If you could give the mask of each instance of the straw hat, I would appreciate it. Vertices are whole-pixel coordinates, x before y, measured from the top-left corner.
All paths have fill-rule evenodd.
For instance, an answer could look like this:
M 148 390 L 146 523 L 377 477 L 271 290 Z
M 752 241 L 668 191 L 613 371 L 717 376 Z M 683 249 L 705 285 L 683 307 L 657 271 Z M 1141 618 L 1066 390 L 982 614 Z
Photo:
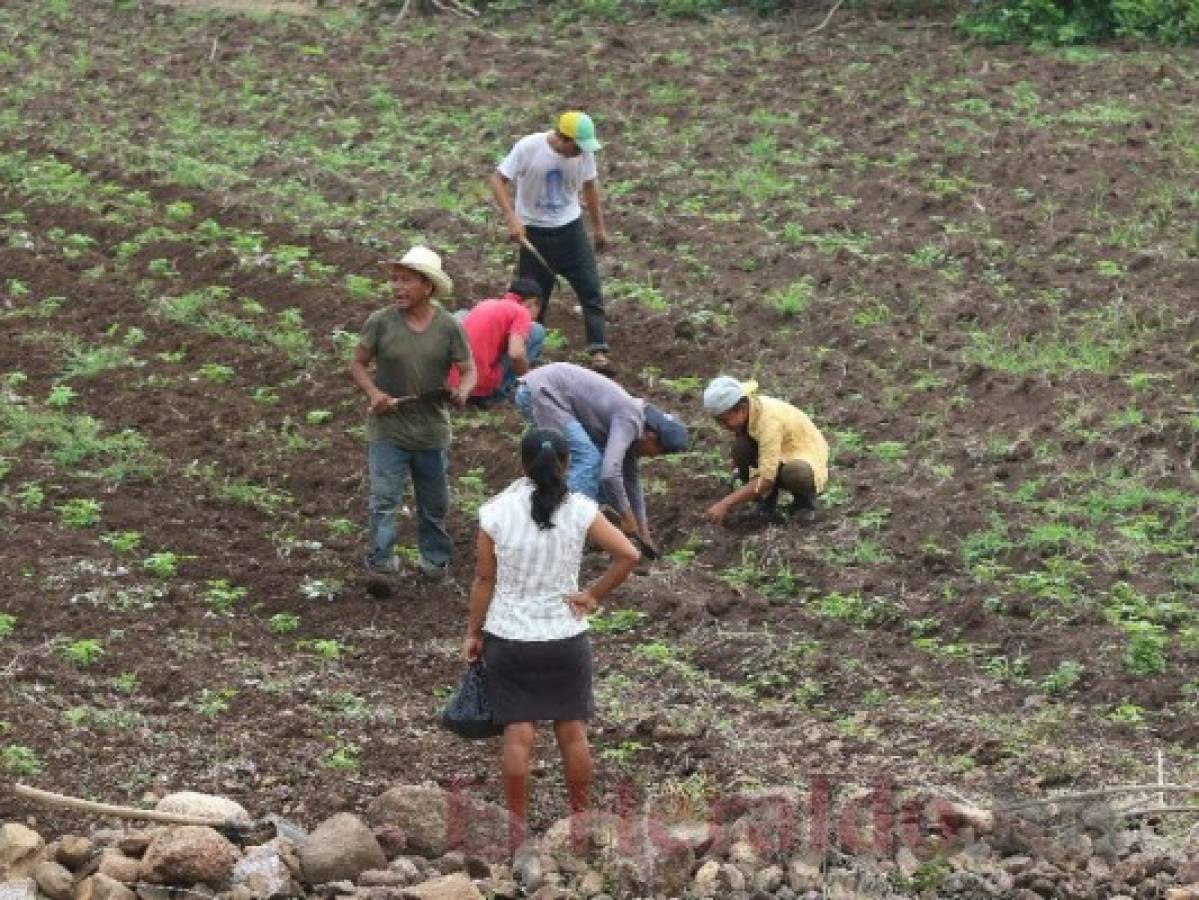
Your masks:
M 420 245 L 412 247 L 401 259 L 390 259 L 383 261 L 382 265 L 389 268 L 399 266 L 416 272 L 428 278 L 434 287 L 433 297 L 445 297 L 451 295 L 453 288 L 452 281 L 442 268 L 440 255 L 428 248 Z

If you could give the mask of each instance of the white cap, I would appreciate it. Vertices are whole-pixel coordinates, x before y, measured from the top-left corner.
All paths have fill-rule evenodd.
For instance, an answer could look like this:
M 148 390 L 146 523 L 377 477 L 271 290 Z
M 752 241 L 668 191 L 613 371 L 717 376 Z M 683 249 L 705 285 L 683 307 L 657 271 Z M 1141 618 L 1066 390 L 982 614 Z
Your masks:
M 723 375 L 715 378 L 708 384 L 704 391 L 703 400 L 704 409 L 710 416 L 719 416 L 733 408 L 738 402 L 746 396 L 746 392 L 740 381 L 730 376 Z

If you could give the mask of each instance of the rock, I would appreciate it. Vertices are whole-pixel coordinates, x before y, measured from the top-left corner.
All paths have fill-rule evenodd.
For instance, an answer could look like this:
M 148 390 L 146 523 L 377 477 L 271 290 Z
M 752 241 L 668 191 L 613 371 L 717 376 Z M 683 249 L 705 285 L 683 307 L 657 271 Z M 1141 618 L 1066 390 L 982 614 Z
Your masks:
M 127 832 L 117 845 L 121 853 L 128 857 L 141 858 L 157 834 L 159 830 L 138 830 Z
M 374 829 L 374 833 L 387 859 L 391 860 L 404 853 L 407 848 L 407 836 L 402 829 L 392 825 L 384 825 Z
M 422 879 L 421 873 L 415 862 L 411 859 L 406 857 L 398 857 L 389 864 L 389 870 L 401 875 L 405 879 L 404 884 L 414 884 Z
M 465 855 L 460 851 L 449 851 L 436 861 L 436 866 L 441 874 L 446 875 L 463 871 L 465 867 Z
M 188 791 L 183 791 L 170 794 L 158 801 L 155 808 L 160 811 L 180 815 L 211 819 L 245 825 L 251 824 L 252 820 L 248 812 L 239 803 L 220 796 Z
M 236 862 L 231 877 L 233 889 L 241 888 L 253 900 L 267 900 L 295 895 L 297 891 L 293 879 L 293 870 L 285 858 L 286 853 L 291 850 L 291 843 L 273 842 L 248 850 L 245 856 Z
M 0 900 L 37 900 L 37 883 L 32 879 L 13 879 L 0 881 Z
M 1168 889 L 1165 895 L 1165 900 L 1199 900 L 1199 883 L 1195 883 L 1186 886 Z
M 532 894 L 530 900 L 572 900 L 576 895 L 557 885 L 546 884 Z
M 754 876 L 752 883 L 754 890 L 771 894 L 775 893 L 784 884 L 785 874 L 782 868 L 776 865 L 772 865 L 759 870 Z
M 471 855 L 465 857 L 464 864 L 464 869 L 467 875 L 471 878 L 477 880 L 487 879 L 491 877 L 491 866 L 484 860 L 476 856 Z
M 593 869 L 588 869 L 579 880 L 577 888 L 577 893 L 583 897 L 592 897 L 603 892 L 605 884 L 605 879 L 601 873 Z
M 736 866 L 731 864 L 723 864 L 720 868 L 720 884 L 723 891 L 744 891 L 746 887 L 746 880 L 744 875 L 740 869 Z
M 463 873 L 454 873 L 406 888 L 401 893 L 402 900 L 483 900 L 483 896 L 475 886 L 468 876 Z
M 59 839 L 54 854 L 55 859 L 70 870 L 76 871 L 87 863 L 96 851 L 96 847 L 92 840 L 85 837 L 74 835 L 66 835 Z
M 114 849 L 104 850 L 100 858 L 98 871 L 103 874 L 123 883 L 130 884 L 139 881 L 141 876 L 141 866 L 138 860 L 129 858 L 122 853 Z
M 19 881 L 27 879 L 36 867 L 45 857 L 45 842 L 38 833 L 18 823 L 11 822 L 0 826 L 0 881 Z
M 668 826 L 665 831 L 667 841 L 677 843 L 692 849 L 697 856 L 705 856 L 719 838 L 719 828 L 711 823 L 701 822 L 684 822 Z
M 493 900 L 516 900 L 521 894 L 521 889 L 514 880 L 508 878 L 506 879 L 496 879 L 491 882 L 490 893 Z
M 136 900 L 136 894 L 129 888 L 120 882 L 101 873 L 97 873 L 79 882 L 75 890 L 75 900 Z
M 47 860 L 39 863 L 33 872 L 33 878 L 41 892 L 52 900 L 68 900 L 72 896 L 74 884 L 74 878 L 71 872 L 64 866 L 56 862 Z
M 156 884 L 187 885 L 199 883 L 222 888 L 228 881 L 238 857 L 238 852 L 230 842 L 213 829 L 205 826 L 174 826 L 159 833 L 149 846 L 141 862 L 141 880 Z
M 761 858 L 752 842 L 746 840 L 741 840 L 733 842 L 729 849 L 728 857 L 730 862 L 752 868 L 757 868 L 761 863 Z
M 789 887 L 797 893 L 803 893 L 820 889 L 823 881 L 820 862 L 811 855 L 794 857 L 788 864 L 787 879 Z
M 920 867 L 920 863 L 910 848 L 906 847 L 901 847 L 896 853 L 895 860 L 897 867 L 903 876 L 910 879 Z
M 136 893 L 139 900 L 174 900 L 177 896 L 177 892 L 170 888 L 162 886 L 140 883 L 136 889 Z
M 692 893 L 698 898 L 715 898 L 720 887 L 720 876 L 721 864 L 715 860 L 706 860 L 697 870 L 692 881 Z
M 389 869 L 373 869 L 362 872 L 357 879 L 357 884 L 362 887 L 403 887 L 411 883 L 410 879 L 406 878 L 404 874 L 393 870 Z
M 365 870 L 385 868 L 387 862 L 383 852 L 373 833 L 363 820 L 350 813 L 339 813 L 322 822 L 309 836 L 300 851 L 300 859 L 305 879 L 312 885 L 341 880 L 353 880 Z
M 508 819 L 506 810 L 493 804 L 471 798 L 461 792 L 451 793 L 435 787 L 405 785 L 391 788 L 372 802 L 368 810 L 368 818 L 373 826 L 393 825 L 406 833 L 408 850 L 430 858 L 440 857 L 449 849 L 460 849 L 489 860 L 501 860 L 508 856 Z

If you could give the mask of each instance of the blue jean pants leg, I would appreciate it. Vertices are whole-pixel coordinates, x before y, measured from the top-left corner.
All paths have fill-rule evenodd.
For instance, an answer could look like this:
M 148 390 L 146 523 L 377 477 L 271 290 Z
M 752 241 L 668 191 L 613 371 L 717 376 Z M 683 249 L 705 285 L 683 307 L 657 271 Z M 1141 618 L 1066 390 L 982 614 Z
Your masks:
M 602 459 L 602 454 L 579 422 L 572 420 L 562 429 L 570 450 L 570 459 L 567 474 L 567 484 L 569 489 L 582 494 L 598 502 L 600 498 L 600 482 Z
M 428 562 L 440 567 L 449 563 L 452 553 L 452 542 L 445 525 L 450 503 L 450 498 L 447 474 L 448 451 L 444 449 L 411 451 L 411 466 L 417 515 L 418 545 L 421 556 Z
M 545 341 L 546 333 L 545 327 L 539 323 L 533 322 L 531 326 L 529 337 L 526 341 L 526 356 L 531 367 L 538 361 Z M 497 391 L 500 395 L 506 397 L 511 395 L 516 385 L 517 376 L 512 366 L 510 357 L 505 353 L 501 360 L 502 377 L 501 384 Z
M 447 450 L 409 451 L 385 441 L 371 441 L 368 446 L 369 479 L 370 483 L 369 510 L 370 543 L 367 560 L 373 567 L 386 568 L 394 557 L 396 541 L 396 513 L 402 499 L 406 471 L 412 474 L 418 522 L 418 546 L 421 553 L 428 561 L 438 565 L 448 562 L 453 547 L 444 523 L 449 505 L 449 493 L 446 472 Z

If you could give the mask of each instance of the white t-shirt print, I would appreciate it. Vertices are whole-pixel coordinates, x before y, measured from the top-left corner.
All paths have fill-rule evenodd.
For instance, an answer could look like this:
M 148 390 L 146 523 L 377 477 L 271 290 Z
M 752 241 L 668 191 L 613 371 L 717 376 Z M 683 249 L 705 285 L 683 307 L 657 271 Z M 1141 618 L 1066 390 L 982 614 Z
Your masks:
M 558 227 L 571 223 L 582 214 L 578 198 L 584 183 L 598 177 L 594 154 L 585 151 L 575 158 L 567 158 L 555 152 L 549 145 L 549 131 L 526 136 L 518 141 L 497 168 L 500 173 L 516 185 L 515 211 L 523 224 L 536 227 Z

